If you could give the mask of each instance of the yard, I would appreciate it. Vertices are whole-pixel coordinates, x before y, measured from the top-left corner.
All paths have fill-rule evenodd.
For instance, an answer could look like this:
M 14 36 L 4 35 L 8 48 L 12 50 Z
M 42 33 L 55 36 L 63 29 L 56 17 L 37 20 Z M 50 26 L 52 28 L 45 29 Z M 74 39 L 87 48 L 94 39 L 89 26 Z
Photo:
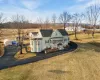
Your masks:
M 47 59 L 32 63 L 31 63 L 24 65 L 14 67 L 2 70 L 0 70 L 0 80 L 100 80 L 100 33 L 99 33 L 97 34 L 96 34 L 94 39 L 92 41 L 91 37 L 92 38 L 90 34 L 89 36 L 86 34 L 79 34 L 77 35 L 79 40 L 78 41 L 74 40 L 74 35 L 70 36 L 71 40 L 77 43 L 79 47 L 78 48 L 78 49 L 73 52 L 70 52 L 66 54 L 61 55 Z
M 3 42 L 0 42 L 0 56 L 3 56 L 4 52 L 4 46 Z

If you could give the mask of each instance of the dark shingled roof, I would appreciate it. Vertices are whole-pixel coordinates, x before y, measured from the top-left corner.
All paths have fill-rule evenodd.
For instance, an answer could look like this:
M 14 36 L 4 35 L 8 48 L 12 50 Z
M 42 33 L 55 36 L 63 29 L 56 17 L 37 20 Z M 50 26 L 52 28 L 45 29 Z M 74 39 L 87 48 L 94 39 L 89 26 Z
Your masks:
M 66 30 L 62 29 L 58 29 L 58 30 L 63 36 L 67 36 L 68 34 Z
M 51 37 L 53 30 L 51 29 L 44 29 L 46 30 L 42 29 L 40 31 L 43 37 Z
M 37 32 L 32 32 L 33 35 L 37 35 L 39 33 Z

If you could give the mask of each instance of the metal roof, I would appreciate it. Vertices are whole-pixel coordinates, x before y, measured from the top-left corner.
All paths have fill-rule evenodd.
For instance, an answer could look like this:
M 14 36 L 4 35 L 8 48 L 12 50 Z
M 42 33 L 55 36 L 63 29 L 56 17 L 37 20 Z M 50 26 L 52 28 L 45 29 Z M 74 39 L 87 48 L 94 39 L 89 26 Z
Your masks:
M 40 32 L 43 37 L 51 37 L 51 36 L 53 32 L 53 30 L 51 29 L 40 29 Z M 69 34 L 65 31 L 67 30 L 61 29 L 57 29 L 61 34 L 63 36 L 67 36 Z M 37 35 L 39 33 L 37 32 L 32 32 L 32 34 Z
M 51 37 L 51 36 L 53 32 L 53 30 L 51 29 L 41 29 L 40 31 L 43 37 Z
M 58 29 L 58 30 L 63 36 L 67 36 L 68 34 L 66 30 L 62 29 Z

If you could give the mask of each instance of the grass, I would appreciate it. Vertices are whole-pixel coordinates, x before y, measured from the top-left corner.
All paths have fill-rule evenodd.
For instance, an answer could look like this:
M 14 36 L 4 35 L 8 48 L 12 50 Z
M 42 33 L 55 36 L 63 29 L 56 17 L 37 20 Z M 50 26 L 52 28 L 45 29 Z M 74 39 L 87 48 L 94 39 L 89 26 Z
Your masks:
M 75 32 L 71 31 L 67 31 L 69 35 L 70 34 L 73 34 Z
M 0 43 L 0 56 L 3 56 L 4 52 L 4 45 L 1 41 Z
M 28 53 L 30 52 L 27 53 L 24 47 L 22 51 L 23 53 L 24 54 L 20 54 L 20 52 L 17 52 L 15 56 L 14 57 L 18 60 L 30 58 L 36 56 L 36 54 L 34 53 Z
M 77 34 L 77 36 L 79 40 L 78 41 L 84 43 L 88 42 L 97 41 L 95 42 L 100 42 L 100 33 L 96 33 L 94 39 L 92 39 L 92 35 L 91 34 L 89 35 L 83 33 L 81 34 Z M 70 39 L 75 41 L 77 42 L 77 40 L 74 40 L 75 38 L 73 34 L 72 36 L 71 34 Z
M 2 70 L 0 70 L 0 80 L 42 80 L 40 79 L 45 80 L 100 80 L 100 44 L 100 34 L 95 34 L 95 36 L 96 36 L 94 40 L 91 40 L 91 36 L 87 37 L 89 36 L 85 34 L 79 34 L 77 35 L 79 39 L 78 41 L 74 40 L 74 36 L 70 36 L 70 39 L 78 44 L 78 49 L 73 52 L 70 52 L 66 54 L 61 55 L 47 59 L 32 63 L 27 64 L 25 65 L 17 66 L 15 67 Z

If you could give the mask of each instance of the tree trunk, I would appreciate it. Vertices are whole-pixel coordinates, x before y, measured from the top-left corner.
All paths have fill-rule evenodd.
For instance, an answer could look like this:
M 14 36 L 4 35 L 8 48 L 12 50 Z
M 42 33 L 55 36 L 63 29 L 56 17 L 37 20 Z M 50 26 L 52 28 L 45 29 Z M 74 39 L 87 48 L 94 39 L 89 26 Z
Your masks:
M 23 42 L 22 44 L 23 40 L 21 36 L 21 31 L 22 30 L 18 29 L 18 41 L 19 45 L 18 45 L 20 48 L 20 54 L 22 54 Z
M 92 39 L 94 39 L 95 29 L 95 24 L 93 27 L 92 35 Z
M 64 31 L 66 27 L 66 23 L 64 23 Z
M 77 31 L 75 26 L 75 40 L 77 40 Z
M 20 49 L 20 54 L 23 54 L 22 49 L 23 47 L 21 42 Z

